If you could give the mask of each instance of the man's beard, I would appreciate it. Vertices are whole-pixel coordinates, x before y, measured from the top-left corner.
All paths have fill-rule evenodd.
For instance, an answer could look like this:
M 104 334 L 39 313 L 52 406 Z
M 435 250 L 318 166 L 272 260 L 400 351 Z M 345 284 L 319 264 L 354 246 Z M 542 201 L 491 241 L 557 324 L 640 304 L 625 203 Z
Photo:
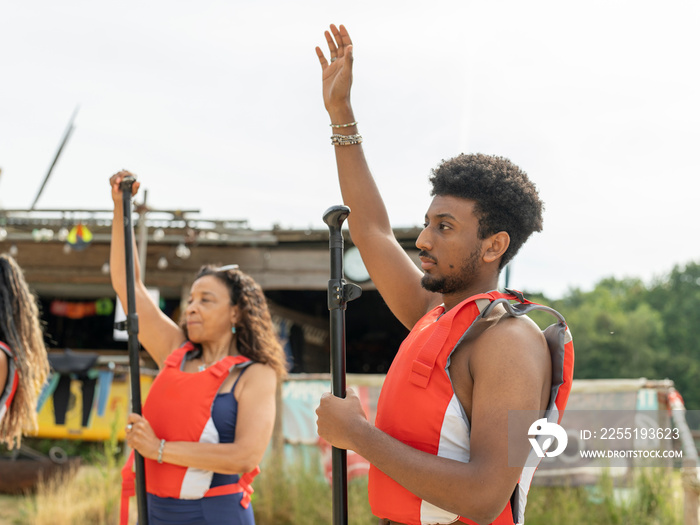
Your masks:
M 422 287 L 431 292 L 446 294 L 450 294 L 462 291 L 469 287 L 476 275 L 481 255 L 481 246 L 479 245 L 472 253 L 463 260 L 462 265 L 458 273 L 454 275 L 439 277 L 433 277 L 426 273 L 422 276 L 421 283 Z

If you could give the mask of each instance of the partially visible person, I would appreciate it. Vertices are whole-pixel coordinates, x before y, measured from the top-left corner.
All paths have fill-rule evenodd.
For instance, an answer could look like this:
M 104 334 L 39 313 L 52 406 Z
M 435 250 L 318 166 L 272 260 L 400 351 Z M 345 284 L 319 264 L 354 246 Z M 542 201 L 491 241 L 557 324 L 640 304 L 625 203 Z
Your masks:
M 133 413 L 128 416 L 127 443 L 145 458 L 147 505 L 150 524 L 214 524 L 251 525 L 255 521 L 250 503 L 251 483 L 272 435 L 276 411 L 275 398 L 277 383 L 286 373 L 285 356 L 273 326 L 265 297 L 260 286 L 235 265 L 221 267 L 203 266 L 195 276 L 183 317 L 179 326 L 164 314 L 151 298 L 139 277 L 140 269 L 135 255 L 135 295 L 139 326 L 139 341 L 161 369 L 151 387 L 140 416 Z M 110 178 L 114 208 L 110 263 L 112 284 L 123 304 L 127 304 L 121 181 L 129 172 L 121 171 Z M 133 195 L 138 191 L 139 183 L 132 186 Z M 128 464 L 124 472 L 129 477 L 131 468 Z
M 49 373 L 49 365 L 41 327 L 36 298 L 29 289 L 21 269 L 15 260 L 9 255 L 0 253 L 0 443 L 5 443 L 10 449 L 20 446 L 23 432 L 36 429 L 37 425 L 36 409 L 38 395 Z

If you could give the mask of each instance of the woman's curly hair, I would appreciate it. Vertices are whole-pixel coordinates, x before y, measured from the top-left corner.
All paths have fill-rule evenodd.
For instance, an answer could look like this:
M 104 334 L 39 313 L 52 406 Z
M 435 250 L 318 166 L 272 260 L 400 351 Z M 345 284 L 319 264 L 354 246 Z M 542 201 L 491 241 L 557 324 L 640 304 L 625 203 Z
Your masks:
M 213 265 L 206 265 L 201 267 L 195 277 L 195 281 L 207 275 L 213 276 L 225 284 L 229 291 L 232 305 L 238 305 L 240 313 L 240 318 L 236 326 L 237 344 L 239 353 L 255 362 L 267 364 L 273 368 L 280 379 L 286 375 L 286 357 L 273 325 L 266 299 L 260 285 L 249 276 L 237 268 L 221 269 Z M 179 325 L 189 341 L 186 321 L 183 317 Z
M 536 188 L 524 171 L 504 157 L 479 154 L 461 154 L 449 160 L 443 160 L 441 164 L 433 170 L 430 179 L 432 185 L 431 196 L 452 196 L 476 201 L 475 212 L 479 220 L 479 238 L 483 239 L 501 231 L 507 232 L 510 237 L 509 247 L 502 257 L 499 266 L 500 270 L 510 261 L 533 232 L 542 230 L 542 214 L 544 207 Z
M 20 445 L 23 431 L 37 429 L 37 415 L 36 411 L 38 394 L 45 382 L 49 371 L 49 366 L 36 298 L 29 289 L 21 269 L 14 259 L 6 254 L 0 254 L 0 340 L 10 348 L 18 377 L 17 389 L 8 411 L 0 423 L 0 443 L 6 443 L 10 449 Z M 8 377 L 8 381 L 12 381 L 12 377 Z

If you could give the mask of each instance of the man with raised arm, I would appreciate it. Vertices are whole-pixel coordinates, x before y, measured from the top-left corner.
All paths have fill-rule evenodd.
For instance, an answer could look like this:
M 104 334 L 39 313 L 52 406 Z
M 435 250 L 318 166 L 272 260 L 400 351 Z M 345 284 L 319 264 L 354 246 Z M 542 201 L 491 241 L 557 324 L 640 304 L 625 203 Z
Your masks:
M 354 450 L 370 462 L 369 502 L 380 523 L 416 525 L 460 522 L 505 524 L 522 523 L 526 496 L 535 467 L 522 466 L 533 457 L 525 432 L 509 450 L 508 411 L 533 411 L 552 421 L 559 422 L 570 390 L 573 368 L 573 346 L 563 318 L 554 312 L 560 322 L 543 333 L 524 313 L 543 308 L 528 301 L 518 292 L 497 293 L 498 274 L 533 231 L 542 230 L 542 202 L 526 174 L 505 158 L 476 154 L 459 156 L 441 163 L 431 176 L 433 199 L 425 215 L 425 225 L 416 242 L 423 272 L 417 268 L 395 239 L 384 205 L 367 164 L 350 99 L 354 47 L 345 26 L 332 26 L 325 33 L 330 56 L 315 48 L 323 71 L 323 100 L 330 117 L 340 185 L 344 201 L 352 210 L 348 220 L 350 233 L 376 286 L 393 313 L 411 332 L 401 346 L 386 377 L 379 400 L 375 425 L 369 422 L 356 395 L 350 388 L 344 400 L 325 393 L 317 410 L 319 435 L 338 448 Z

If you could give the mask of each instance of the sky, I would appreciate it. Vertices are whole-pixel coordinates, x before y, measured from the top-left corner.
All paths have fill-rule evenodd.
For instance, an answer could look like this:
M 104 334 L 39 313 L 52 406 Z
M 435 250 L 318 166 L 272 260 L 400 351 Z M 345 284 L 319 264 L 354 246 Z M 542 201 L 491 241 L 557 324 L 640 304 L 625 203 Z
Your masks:
M 323 33 L 330 23 L 347 25 L 355 50 L 353 102 L 365 151 L 394 226 L 419 226 L 430 202 L 428 176 L 440 161 L 468 151 L 507 156 L 529 174 L 545 203 L 544 231 L 533 235 L 512 263 L 511 286 L 557 298 L 576 288 L 589 291 L 602 277 L 641 278 L 647 283 L 700 256 L 697 204 L 700 184 L 696 155 L 700 141 L 700 5 L 693 1 L 447 1 L 377 0 L 329 1 L 233 0 L 3 1 L 0 12 L 0 208 L 28 208 L 36 196 L 75 108 L 79 107 L 74 130 L 38 202 L 37 208 L 112 208 L 107 178 L 122 168 L 135 172 L 148 192 L 149 206 L 159 209 L 198 209 L 200 218 L 246 219 L 253 228 L 325 228 L 321 216 L 329 206 L 341 203 L 329 126 L 321 95 L 321 71 L 313 48 L 325 45 Z

